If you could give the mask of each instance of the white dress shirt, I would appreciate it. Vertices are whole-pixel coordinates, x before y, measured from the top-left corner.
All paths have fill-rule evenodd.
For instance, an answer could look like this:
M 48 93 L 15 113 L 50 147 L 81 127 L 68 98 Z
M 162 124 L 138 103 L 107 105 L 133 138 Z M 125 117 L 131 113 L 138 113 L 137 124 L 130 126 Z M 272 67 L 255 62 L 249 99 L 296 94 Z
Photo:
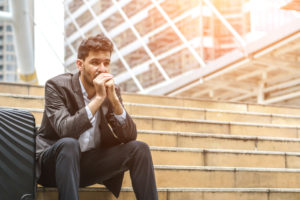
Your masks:
M 92 114 L 88 106 L 88 105 L 93 98 L 92 99 L 88 99 L 88 95 L 84 87 L 83 86 L 81 81 L 79 77 L 79 79 L 80 85 L 84 100 L 85 106 L 86 104 L 85 109 L 87 113 L 89 119 L 92 125 L 92 127 L 81 134 L 78 140 L 79 140 L 80 148 L 81 148 L 81 152 L 84 152 L 89 150 L 95 148 L 96 145 L 94 141 L 94 136 L 96 125 L 97 120 L 100 114 L 98 109 L 94 116 Z M 126 112 L 124 108 L 123 109 L 123 113 L 119 115 L 114 114 L 117 119 L 120 123 L 125 123 L 126 117 Z

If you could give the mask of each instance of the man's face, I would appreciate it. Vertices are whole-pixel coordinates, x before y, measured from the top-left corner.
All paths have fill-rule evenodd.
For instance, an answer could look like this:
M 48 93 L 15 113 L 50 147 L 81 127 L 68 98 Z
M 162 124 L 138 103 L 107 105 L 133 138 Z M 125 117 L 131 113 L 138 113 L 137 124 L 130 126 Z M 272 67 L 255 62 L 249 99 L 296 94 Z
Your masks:
M 78 66 L 85 83 L 89 84 L 88 85 L 93 87 L 93 79 L 98 75 L 102 73 L 109 73 L 110 69 L 110 59 L 111 53 L 108 51 L 90 51 L 88 55 L 85 59 L 84 61 L 79 59 L 77 65 L 81 65 L 82 66 Z

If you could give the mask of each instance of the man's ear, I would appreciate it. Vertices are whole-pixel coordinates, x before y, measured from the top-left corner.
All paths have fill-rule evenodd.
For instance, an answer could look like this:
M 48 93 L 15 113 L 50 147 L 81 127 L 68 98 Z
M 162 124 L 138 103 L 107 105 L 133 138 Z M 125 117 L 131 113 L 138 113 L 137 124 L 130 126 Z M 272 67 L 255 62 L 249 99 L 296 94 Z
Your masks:
M 79 59 L 76 60 L 76 65 L 79 71 L 82 71 L 83 69 L 83 60 Z

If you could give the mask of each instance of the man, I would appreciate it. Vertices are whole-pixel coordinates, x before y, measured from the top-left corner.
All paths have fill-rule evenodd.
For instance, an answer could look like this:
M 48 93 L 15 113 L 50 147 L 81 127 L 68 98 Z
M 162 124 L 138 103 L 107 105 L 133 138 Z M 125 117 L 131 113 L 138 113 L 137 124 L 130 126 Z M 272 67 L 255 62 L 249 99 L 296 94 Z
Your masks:
M 119 88 L 114 84 L 113 76 L 109 74 L 111 54 L 113 49 L 112 42 L 102 34 L 83 40 L 78 49 L 78 58 L 76 62 L 79 72 L 75 74 L 66 73 L 48 80 L 45 86 L 45 108 L 42 122 L 36 140 L 36 149 L 38 183 L 44 186 L 53 187 L 58 186 L 59 200 L 78 200 L 78 188 L 102 182 L 117 198 L 120 192 L 124 171 L 129 170 L 133 188 L 138 200 L 154 200 L 158 198 L 151 155 L 148 145 L 142 142 L 136 141 L 137 133 L 135 124 L 123 107 Z

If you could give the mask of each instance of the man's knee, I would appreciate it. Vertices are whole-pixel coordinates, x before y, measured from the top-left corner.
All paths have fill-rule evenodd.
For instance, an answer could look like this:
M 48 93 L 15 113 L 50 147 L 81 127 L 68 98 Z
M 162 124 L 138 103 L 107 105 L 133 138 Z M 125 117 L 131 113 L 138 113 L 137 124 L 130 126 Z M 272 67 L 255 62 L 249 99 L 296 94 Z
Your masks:
M 150 154 L 150 149 L 148 144 L 144 142 L 140 141 L 131 141 L 130 144 L 131 142 L 130 146 L 131 144 L 137 152 L 141 154 L 146 154 L 146 155 Z
M 56 142 L 60 143 L 59 144 L 59 152 L 63 153 L 67 153 L 69 156 L 72 155 L 76 155 L 80 154 L 80 146 L 78 140 L 73 138 L 63 138 Z

